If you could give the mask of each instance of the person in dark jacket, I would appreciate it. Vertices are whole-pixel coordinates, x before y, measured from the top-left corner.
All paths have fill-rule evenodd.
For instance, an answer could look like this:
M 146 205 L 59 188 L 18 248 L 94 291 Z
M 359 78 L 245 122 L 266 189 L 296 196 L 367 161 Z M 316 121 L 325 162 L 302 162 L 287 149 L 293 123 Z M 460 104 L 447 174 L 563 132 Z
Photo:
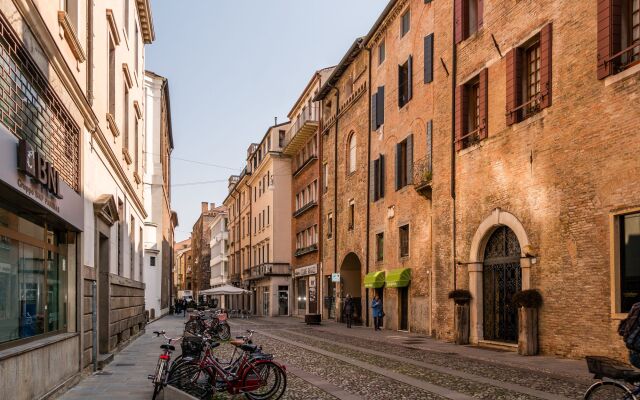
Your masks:
M 374 319 L 374 328 L 376 331 L 381 329 L 380 328 L 383 316 L 383 307 L 382 302 L 378 295 L 375 295 L 374 299 L 373 299 L 371 304 L 373 317 Z
M 347 324 L 347 328 L 351 328 L 352 324 L 353 314 L 353 302 L 351 297 L 350 294 L 347 294 L 343 305 L 343 313 L 345 320 Z

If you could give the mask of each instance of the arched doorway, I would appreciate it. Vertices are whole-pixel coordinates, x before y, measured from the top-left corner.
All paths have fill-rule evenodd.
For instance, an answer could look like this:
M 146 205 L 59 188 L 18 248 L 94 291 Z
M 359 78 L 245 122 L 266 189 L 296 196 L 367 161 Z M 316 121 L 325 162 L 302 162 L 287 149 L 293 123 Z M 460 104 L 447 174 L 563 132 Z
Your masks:
M 506 226 L 500 226 L 493 231 L 487 242 L 484 253 L 483 270 L 483 331 L 485 340 L 491 340 L 517 343 L 518 335 L 518 320 L 517 309 L 512 302 L 513 295 L 522 289 L 521 250 L 518 239 L 513 230 Z
M 362 322 L 362 297 L 361 299 L 362 284 L 361 280 L 362 278 L 361 263 L 358 257 L 355 253 L 349 253 L 342 262 L 340 269 L 341 286 L 340 295 L 341 299 L 340 304 L 340 308 L 342 305 L 342 301 L 346 296 L 347 294 L 351 295 L 355 309 L 354 312 L 354 322 L 358 324 Z M 341 309 L 339 309 L 339 320 L 342 321 Z

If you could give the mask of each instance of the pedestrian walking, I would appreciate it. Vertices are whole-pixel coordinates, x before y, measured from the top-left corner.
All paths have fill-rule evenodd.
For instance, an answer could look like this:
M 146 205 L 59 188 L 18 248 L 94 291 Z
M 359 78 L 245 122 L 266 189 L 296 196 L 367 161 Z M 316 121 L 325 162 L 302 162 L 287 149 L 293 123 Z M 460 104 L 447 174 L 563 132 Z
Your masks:
M 347 294 L 344 301 L 343 308 L 343 313 L 345 320 L 347 324 L 347 328 L 351 328 L 352 326 L 353 312 L 353 301 L 350 295 L 351 294 Z
M 384 316 L 383 307 L 382 301 L 377 294 L 376 294 L 371 304 L 372 312 L 374 320 L 374 330 L 380 330 L 381 323 Z

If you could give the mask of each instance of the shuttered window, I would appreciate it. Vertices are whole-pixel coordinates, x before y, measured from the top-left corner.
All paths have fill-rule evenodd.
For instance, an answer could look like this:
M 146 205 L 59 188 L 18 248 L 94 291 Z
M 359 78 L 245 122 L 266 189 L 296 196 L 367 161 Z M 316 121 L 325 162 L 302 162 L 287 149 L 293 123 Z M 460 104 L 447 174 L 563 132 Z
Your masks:
M 512 49 L 507 55 L 506 103 L 507 107 L 507 126 L 521 121 L 551 105 L 552 93 L 552 24 L 548 23 L 539 33 L 526 43 L 519 47 Z
M 597 60 L 598 64 L 597 77 L 601 79 L 621 71 L 640 62 L 640 0 L 598 0 L 597 5 L 598 19 L 597 23 L 598 31 L 598 56 Z
M 408 185 L 413 183 L 413 134 L 410 134 L 406 139 L 396 145 L 396 158 L 395 169 L 396 191 Z
M 458 87 L 456 91 L 456 119 L 455 117 L 456 149 L 459 150 L 468 147 L 480 141 L 488 136 L 488 70 L 485 68 L 475 77 L 466 83 Z
M 384 180 L 385 172 L 385 159 L 384 155 L 380 155 L 378 159 L 377 159 L 372 162 L 371 177 L 371 191 L 372 201 L 376 201 L 384 197 L 385 187 L 385 178 Z
M 403 64 L 398 67 L 398 103 L 400 108 L 407 104 L 412 98 L 412 56 L 409 56 L 408 60 Z
M 408 10 L 402 15 L 401 20 L 401 37 L 405 36 L 409 31 L 410 29 L 410 10 Z
M 434 46 L 434 37 L 433 33 L 424 38 L 424 83 L 431 83 L 433 80 L 433 68 Z
M 378 87 L 377 92 L 372 96 L 371 107 L 371 120 L 372 130 L 376 130 L 384 124 L 384 97 L 385 99 L 384 91 L 385 93 L 384 86 L 380 86 L 382 87 Z
M 456 43 L 459 43 L 472 35 L 482 27 L 483 23 L 483 0 L 455 0 L 455 38 Z

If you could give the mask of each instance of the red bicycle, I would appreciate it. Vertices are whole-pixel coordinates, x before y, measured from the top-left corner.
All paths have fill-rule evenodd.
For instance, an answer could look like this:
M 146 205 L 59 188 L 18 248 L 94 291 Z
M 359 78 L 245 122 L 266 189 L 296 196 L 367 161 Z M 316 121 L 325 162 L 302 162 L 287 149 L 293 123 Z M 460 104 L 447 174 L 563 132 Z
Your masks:
M 286 367 L 274 361 L 272 355 L 263 353 L 258 346 L 238 341 L 233 344 L 242 351 L 238 357 L 227 362 L 222 361 L 213 355 L 212 350 L 221 344 L 205 339 L 206 348 L 199 358 L 185 359 L 177 366 L 171 369 L 168 382 L 178 388 L 202 399 L 210 398 L 215 392 L 221 392 L 225 391 L 232 395 L 244 394 L 247 399 L 254 400 L 275 400 L 280 399 L 286 390 L 287 381 L 286 376 Z
M 159 358 L 155 374 L 153 375 L 149 375 L 148 378 L 151 379 L 154 385 L 154 390 L 152 400 L 155 400 L 159 394 L 167 384 L 171 362 L 171 355 L 175 348 L 171 343 L 181 340 L 183 337 L 172 338 L 167 336 L 165 331 L 154 331 L 158 338 L 161 334 L 168 342 L 160 346 L 163 350 Z

